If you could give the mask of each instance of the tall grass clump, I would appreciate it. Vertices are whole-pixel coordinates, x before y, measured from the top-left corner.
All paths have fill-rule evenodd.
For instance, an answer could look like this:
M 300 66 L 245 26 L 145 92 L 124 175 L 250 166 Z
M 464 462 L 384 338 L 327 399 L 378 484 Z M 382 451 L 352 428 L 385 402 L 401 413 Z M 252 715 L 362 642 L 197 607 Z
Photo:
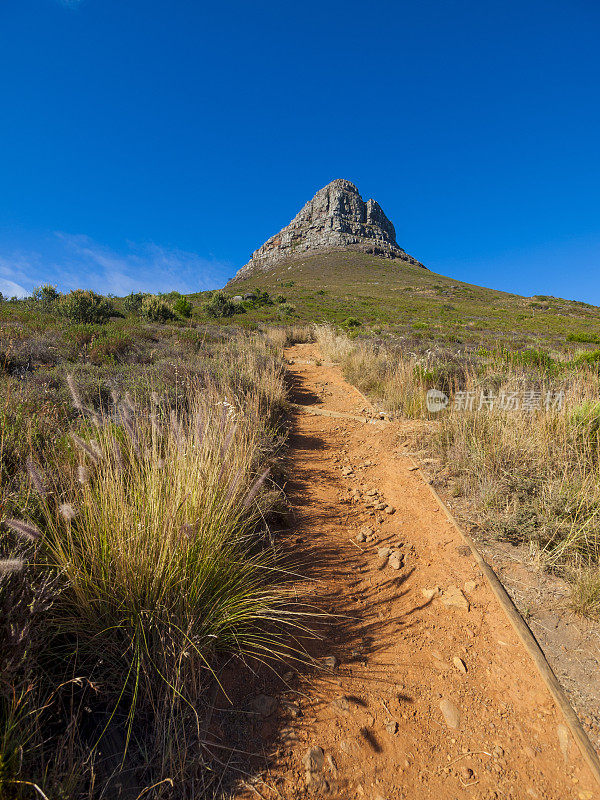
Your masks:
M 120 663 L 123 650 L 131 652 L 131 675 L 137 695 L 140 681 L 145 681 L 144 695 L 150 697 L 158 674 L 171 686 L 179 686 L 208 668 L 208 651 L 238 648 L 257 654 L 272 651 L 273 645 L 257 622 L 279 621 L 285 616 L 264 586 L 271 583 L 272 551 L 256 549 L 255 529 L 261 518 L 261 501 L 268 472 L 263 467 L 264 427 L 251 396 L 243 409 L 225 400 L 212 388 L 185 398 L 185 409 L 167 409 L 158 403 L 147 417 L 131 403 L 120 402 L 118 424 L 104 418 L 92 439 L 74 438 L 81 457 L 76 481 L 70 489 L 71 505 L 49 510 L 45 518 L 44 542 L 53 563 L 65 573 L 69 587 L 60 597 L 59 630 L 77 635 L 80 658 L 88 648 L 93 655 L 104 632 L 110 630 L 103 661 Z
M 383 403 L 390 412 L 411 418 L 427 417 L 426 393 L 429 388 L 437 388 L 448 392 L 453 391 L 464 383 L 469 366 L 447 352 L 441 353 L 428 349 L 421 353 L 403 351 L 366 340 L 352 340 L 329 325 L 319 325 L 315 327 L 317 341 L 323 353 L 339 363 L 347 379 L 363 392 Z
M 34 782 L 42 792 L 71 797 L 99 797 L 116 783 L 134 796 L 154 785 L 153 797 L 195 798 L 209 786 L 215 751 L 206 746 L 202 723 L 207 688 L 215 682 L 222 656 L 257 662 L 293 656 L 292 643 L 300 619 L 287 589 L 289 578 L 264 521 L 278 496 L 270 477 L 269 462 L 274 446 L 274 403 L 284 395 L 281 373 L 266 351 L 254 353 L 247 340 L 238 343 L 238 384 L 228 383 L 217 374 L 179 386 L 174 403 L 154 394 L 149 406 L 139 404 L 129 395 L 114 391 L 111 403 L 104 409 L 90 410 L 73 379 L 69 385 L 80 416 L 71 434 L 71 465 L 47 463 L 44 473 L 32 460 L 29 479 L 37 497 L 35 519 L 5 519 L 5 527 L 15 538 L 29 538 L 31 570 L 59 581 L 43 616 L 43 639 L 27 662 L 27 682 L 12 680 L 4 693 L 4 710 L 0 718 L 0 795 L 24 798 Z M 37 722 L 31 735 L 14 742 L 20 706 L 14 686 L 38 686 L 25 714 Z M 261 392 L 250 387 L 250 374 L 265 377 L 267 385 Z
M 280 352 L 286 347 L 298 343 L 308 343 L 315 340 L 314 331 L 314 326 L 308 325 L 292 325 L 284 327 L 270 327 L 266 329 L 265 334 L 267 340 Z
M 321 324 L 314 327 L 316 341 L 323 353 L 335 361 L 340 361 L 346 357 L 355 350 L 355 345 L 345 335 L 338 335 L 334 327 L 329 324 Z
M 550 385 L 564 392 L 563 407 L 520 412 L 486 408 L 451 412 L 442 416 L 431 443 L 444 462 L 455 496 L 465 496 L 474 506 L 478 527 L 494 536 L 518 544 L 526 543 L 541 565 L 575 578 L 598 563 L 600 558 L 600 453 L 598 435 L 598 379 L 591 371 L 582 370 L 562 378 L 561 382 L 539 384 L 537 390 L 543 395 Z M 498 394 L 513 395 L 531 382 L 531 376 L 514 374 L 500 384 Z

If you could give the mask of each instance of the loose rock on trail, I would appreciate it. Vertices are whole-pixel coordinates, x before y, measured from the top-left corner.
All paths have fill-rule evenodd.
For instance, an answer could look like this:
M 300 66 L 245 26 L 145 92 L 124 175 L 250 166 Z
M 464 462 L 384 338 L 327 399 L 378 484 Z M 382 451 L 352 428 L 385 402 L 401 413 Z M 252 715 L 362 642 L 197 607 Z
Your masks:
M 265 767 L 251 784 L 246 781 L 235 797 L 296 798 L 315 796 L 393 800 L 480 798 L 487 800 L 594 800 L 600 793 L 560 713 L 473 559 L 409 459 L 403 443 L 408 423 L 396 422 L 367 425 L 355 419 L 364 409 L 364 398 L 344 380 L 338 367 L 319 364 L 320 354 L 315 344 L 298 344 L 286 350 L 294 403 L 316 410 L 352 414 L 354 419 L 310 414 L 294 406 L 287 470 L 290 480 L 287 490 L 297 518 L 289 535 L 311 581 L 297 589 L 308 594 L 314 604 L 332 614 L 311 653 L 323 667 L 292 677 L 277 698 L 276 724 L 264 725 L 260 733 Z M 271 708 L 272 693 L 266 686 L 258 713 Z M 318 390 L 326 381 L 328 390 L 326 397 Z

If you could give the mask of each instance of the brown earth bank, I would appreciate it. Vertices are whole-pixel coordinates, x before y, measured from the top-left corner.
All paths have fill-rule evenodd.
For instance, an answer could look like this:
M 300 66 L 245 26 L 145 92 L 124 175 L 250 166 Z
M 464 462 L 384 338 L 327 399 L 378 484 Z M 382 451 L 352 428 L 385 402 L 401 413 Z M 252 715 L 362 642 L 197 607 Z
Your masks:
M 252 775 L 240 781 L 234 797 L 297 798 L 318 795 L 351 799 L 392 800 L 420 798 L 521 798 L 593 800 L 600 793 L 560 713 L 466 547 L 407 456 L 408 423 L 363 422 L 330 416 L 317 416 L 294 409 L 286 474 L 291 478 L 286 490 L 294 509 L 295 521 L 283 539 L 294 548 L 306 579 L 298 587 L 299 594 L 330 615 L 318 642 L 309 644 L 313 657 L 322 659 L 322 670 L 256 673 L 251 696 L 246 702 L 248 726 L 223 725 L 214 735 L 236 749 L 257 754 Z M 299 344 L 286 350 L 293 402 L 320 410 L 358 414 L 365 400 L 343 379 L 337 366 L 322 363 L 315 344 Z

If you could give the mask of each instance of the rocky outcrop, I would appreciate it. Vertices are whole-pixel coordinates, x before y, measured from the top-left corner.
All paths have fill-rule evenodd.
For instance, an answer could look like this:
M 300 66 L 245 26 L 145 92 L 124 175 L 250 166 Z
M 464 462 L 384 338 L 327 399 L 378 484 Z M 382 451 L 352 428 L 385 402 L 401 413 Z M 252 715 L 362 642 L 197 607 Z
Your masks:
M 337 179 L 318 191 L 289 224 L 254 252 L 250 261 L 238 271 L 234 279 L 247 277 L 257 272 L 267 271 L 283 259 L 332 250 L 354 250 L 388 258 L 397 258 L 418 266 L 423 266 L 398 246 L 394 227 L 377 202 L 370 198 L 365 204 L 354 184 L 344 179 Z

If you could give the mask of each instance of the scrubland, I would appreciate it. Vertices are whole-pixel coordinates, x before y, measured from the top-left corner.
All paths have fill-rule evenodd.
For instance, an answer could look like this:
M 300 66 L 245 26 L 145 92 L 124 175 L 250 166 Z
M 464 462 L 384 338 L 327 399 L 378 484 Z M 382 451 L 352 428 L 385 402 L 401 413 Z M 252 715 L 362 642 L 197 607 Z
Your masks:
M 124 797 L 195 798 L 214 795 L 229 758 L 207 744 L 205 724 L 209 696 L 225 660 L 241 677 L 260 663 L 305 658 L 298 643 L 310 628 L 304 599 L 291 594 L 295 566 L 280 552 L 276 531 L 286 512 L 280 463 L 286 440 L 283 347 L 316 336 L 324 356 L 339 362 L 347 379 L 397 417 L 417 419 L 418 446 L 432 458 L 435 478 L 457 502 L 462 519 L 485 535 L 527 546 L 538 567 L 563 574 L 572 584 L 571 603 L 579 612 L 600 617 L 600 332 L 580 328 L 596 311 L 578 304 L 560 306 L 548 297 L 537 311 L 551 328 L 537 335 L 527 306 L 517 338 L 509 334 L 502 303 L 522 306 L 523 299 L 466 287 L 414 270 L 398 278 L 419 285 L 399 310 L 374 295 L 358 317 L 341 318 L 356 307 L 356 297 L 328 297 L 329 289 L 313 289 L 313 300 L 341 325 L 304 326 L 304 319 L 322 319 L 299 291 L 271 296 L 257 287 L 239 303 L 226 292 L 197 297 L 133 295 L 121 300 L 80 291 L 64 296 L 44 286 L 29 300 L 0 303 L 0 798 L 98 798 L 113 794 Z M 449 396 L 448 407 L 433 414 L 425 402 L 430 388 Z M 460 326 L 454 309 L 440 306 L 439 292 L 462 298 Z M 405 319 L 396 332 L 364 321 L 370 313 L 378 321 Z
M 286 436 L 282 346 L 305 331 L 242 332 L 231 328 L 213 328 L 172 312 L 160 320 L 160 297 L 151 314 L 102 310 L 106 298 L 90 300 L 99 313 L 93 322 L 75 322 L 60 312 L 61 298 L 44 298 L 1 304 L 0 375 L 0 520 L 0 797 L 96 798 L 105 796 L 194 798 L 211 795 L 230 756 L 207 746 L 205 724 L 208 691 L 218 683 L 219 667 L 225 660 L 242 675 L 260 663 L 304 658 L 295 640 L 305 627 L 305 612 L 289 588 L 294 566 L 280 551 L 274 531 L 286 510 L 278 464 Z M 90 298 L 78 296 L 73 301 L 89 308 Z

